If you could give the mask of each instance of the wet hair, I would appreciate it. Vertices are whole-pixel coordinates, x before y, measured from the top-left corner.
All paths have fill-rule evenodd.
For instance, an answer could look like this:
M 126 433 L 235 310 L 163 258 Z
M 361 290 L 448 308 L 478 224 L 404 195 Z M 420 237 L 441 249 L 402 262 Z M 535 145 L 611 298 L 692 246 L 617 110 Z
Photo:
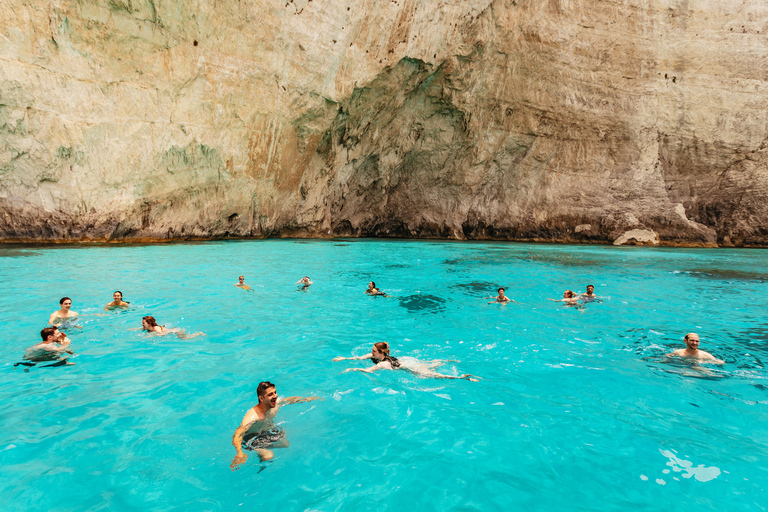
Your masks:
M 122 298 L 123 294 L 121 291 L 117 290 L 114 293 L 113 291 L 113 296 L 115 293 L 119 293 Z
M 566 290 L 564 293 L 565 296 L 567 293 L 568 298 L 572 298 L 576 295 L 575 294 L 572 290 Z
M 389 356 L 390 352 L 390 350 L 389 346 L 387 342 L 378 342 L 374 344 L 374 346 L 377 350 L 386 356 Z
M 64 305 L 63 304 L 66 300 L 70 300 L 70 301 L 72 300 L 68 297 L 64 297 L 60 299 L 60 305 Z
M 590 284 L 586 286 L 588 287 L 586 288 L 592 287 L 593 289 L 595 288 L 594 285 Z
M 368 284 L 372 285 L 372 288 L 376 288 L 376 286 L 375 282 L 372 281 Z
M 40 333 L 43 341 L 47 340 L 49 336 L 53 335 L 58 329 L 55 327 L 46 327 L 42 329 Z
M 158 326 L 156 319 L 152 316 L 145 316 L 141 319 L 146 322 L 153 328 L 157 326 Z
M 505 291 L 505 288 L 501 287 L 499 288 L 498 288 L 497 292 Z
M 274 384 L 268 381 L 263 381 L 258 384 L 257 389 L 257 395 L 260 397 L 264 396 L 265 393 L 267 389 L 276 387 Z
M 688 341 L 689 340 L 689 336 L 693 334 L 694 335 L 695 335 L 699 336 L 695 333 L 687 333 L 684 338 L 684 341 Z

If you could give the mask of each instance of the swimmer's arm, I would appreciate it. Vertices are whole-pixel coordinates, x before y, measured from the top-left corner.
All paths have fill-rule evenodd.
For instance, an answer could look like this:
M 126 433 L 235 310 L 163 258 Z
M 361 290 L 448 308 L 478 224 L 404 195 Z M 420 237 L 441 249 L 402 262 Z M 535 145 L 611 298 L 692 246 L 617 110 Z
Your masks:
M 391 364 L 387 362 L 382 362 L 367 368 L 350 368 L 341 373 L 345 373 L 351 371 L 358 371 L 366 373 L 372 373 L 380 369 L 392 369 Z
M 290 397 L 277 399 L 280 405 L 287 405 L 296 403 L 300 403 L 307 402 L 315 400 L 321 400 L 321 398 L 316 396 L 310 397 L 305 397 L 294 396 Z
M 57 312 L 54 312 L 50 315 L 48 323 L 51 325 L 55 324 L 54 323 L 54 321 L 57 317 Z
M 236 455 L 230 467 L 234 470 L 238 466 L 248 458 L 242 451 L 242 440 L 244 435 L 253 424 L 259 419 L 257 413 L 251 408 L 246 414 L 243 419 L 240 426 L 235 431 L 233 436 L 232 443 L 236 450 Z
M 362 360 L 367 359 L 371 357 L 370 355 L 365 355 L 361 356 L 343 357 L 337 357 L 333 359 L 333 361 L 350 360 Z

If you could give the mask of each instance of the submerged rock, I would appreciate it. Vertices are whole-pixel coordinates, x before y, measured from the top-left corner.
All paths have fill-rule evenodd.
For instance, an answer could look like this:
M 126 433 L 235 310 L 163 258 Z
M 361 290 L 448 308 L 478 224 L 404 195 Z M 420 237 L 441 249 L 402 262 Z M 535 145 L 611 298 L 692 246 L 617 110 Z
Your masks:
M 390 236 L 578 242 L 748 246 L 768 244 L 768 85 L 765 72 L 768 13 L 762 0 L 657 4 L 632 1 L 506 2 L 499 0 L 436 0 L 392 2 L 290 1 L 153 2 L 148 0 L 61 0 L 45 6 L 29 0 L 6 0 L 0 20 L 0 239 L 52 241 L 83 240 L 127 241 L 282 236 Z

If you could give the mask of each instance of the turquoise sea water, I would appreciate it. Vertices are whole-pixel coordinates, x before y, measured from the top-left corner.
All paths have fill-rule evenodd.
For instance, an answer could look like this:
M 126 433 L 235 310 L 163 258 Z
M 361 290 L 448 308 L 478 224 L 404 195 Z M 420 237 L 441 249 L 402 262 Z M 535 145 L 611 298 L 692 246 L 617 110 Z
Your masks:
M 3 510 L 341 510 L 766 510 L 768 481 L 768 378 L 763 362 L 768 359 L 768 329 L 763 309 L 768 283 L 768 252 L 757 250 L 702 250 L 417 241 L 334 240 L 326 241 L 270 240 L 146 246 L 0 247 L 0 323 L 4 335 L 0 344 L 0 500 Z M 318 395 L 325 400 L 286 406 L 277 415 L 292 444 L 263 465 L 254 455 L 235 473 L 228 468 L 235 452 L 230 441 L 246 410 L 257 403 L 255 388 L 261 379 L 274 382 L 280 395 Z M 72 341 L 74 367 L 14 368 L 65 294 L 83 318 L 67 332 Z M 369 366 L 367 361 L 332 362 L 333 357 L 366 354 L 374 341 L 389 341 L 395 356 L 460 360 L 439 369 L 448 374 L 472 373 L 483 381 L 421 379 L 404 371 L 341 374 L 344 368 Z M 662 355 L 683 345 L 681 339 L 688 330 L 700 333 L 701 347 L 727 362 L 723 367 L 669 361 Z M 147 335 L 135 329 L 149 313 L 164 325 L 208 334 L 192 340 Z M 545 300 L 560 297 L 565 288 L 581 291 L 591 282 L 604 301 L 578 309 Z M 121 290 L 132 306 L 123 312 L 104 312 L 114 290 Z M 499 285 L 520 304 L 485 304 Z M 369 280 L 393 296 L 386 298 L 363 295 Z M 300 293 L 294 283 L 307 274 L 315 284 Z M 233 286 L 240 273 L 255 290 L 249 293 Z

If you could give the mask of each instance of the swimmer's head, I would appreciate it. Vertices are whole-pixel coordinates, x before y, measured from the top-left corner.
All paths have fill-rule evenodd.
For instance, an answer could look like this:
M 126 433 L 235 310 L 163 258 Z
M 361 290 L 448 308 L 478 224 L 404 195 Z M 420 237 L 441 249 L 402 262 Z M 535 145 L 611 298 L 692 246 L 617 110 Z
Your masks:
M 369 281 L 368 287 L 369 289 L 373 289 L 376 288 L 375 282 L 371 281 L 370 283 Z
M 276 407 L 278 395 L 277 394 L 275 385 L 268 381 L 262 381 L 257 387 L 257 394 L 259 398 L 259 403 L 266 403 L 270 407 Z
M 240 275 L 242 276 L 238 276 L 240 277 L 238 278 L 240 283 L 243 283 L 244 281 L 244 276 Z
M 115 291 L 113 294 L 113 299 L 116 301 L 122 301 L 122 299 L 123 295 L 121 291 Z
M 575 293 L 574 292 L 570 290 L 566 290 L 564 293 L 563 297 L 566 298 L 571 298 L 575 297 Z
M 72 303 L 71 299 L 68 297 L 64 297 L 60 299 L 60 304 L 63 308 L 67 308 L 71 307 Z
M 697 350 L 700 343 L 699 335 L 695 333 L 689 333 L 685 335 L 684 340 L 688 348 L 693 350 Z
M 589 294 L 593 293 L 595 288 L 594 285 L 587 285 L 586 289 Z
M 43 341 L 48 341 L 49 337 L 53 337 L 55 341 L 56 336 L 58 333 L 58 329 L 55 327 L 47 327 L 42 329 L 40 333 Z
M 497 290 L 499 294 L 499 295 L 503 295 L 505 291 L 505 288 L 501 287 Z
M 152 316 L 144 316 L 142 319 L 142 327 L 147 330 L 151 330 L 158 325 L 154 317 Z
M 373 345 L 372 352 L 372 357 L 378 359 L 382 359 L 390 354 L 390 349 L 388 343 L 384 342 L 378 342 Z

